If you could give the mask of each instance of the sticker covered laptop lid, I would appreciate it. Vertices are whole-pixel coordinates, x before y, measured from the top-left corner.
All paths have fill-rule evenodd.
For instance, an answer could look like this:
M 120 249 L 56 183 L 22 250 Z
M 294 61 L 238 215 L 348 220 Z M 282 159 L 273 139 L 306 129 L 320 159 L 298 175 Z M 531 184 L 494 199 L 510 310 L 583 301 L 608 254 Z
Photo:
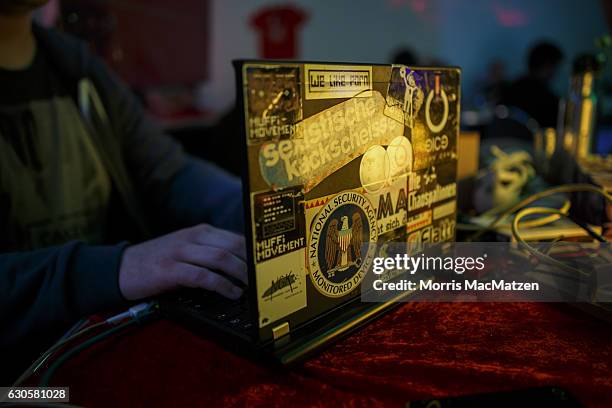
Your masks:
M 400 65 L 382 65 L 260 62 L 243 62 L 241 68 L 248 166 L 248 184 L 253 258 L 255 265 L 257 300 L 260 334 L 269 337 L 274 326 L 286 322 L 295 327 L 360 295 L 360 285 L 378 251 L 384 250 L 384 242 L 436 242 L 453 240 L 455 235 L 457 138 L 459 128 L 460 72 L 458 68 L 413 68 Z

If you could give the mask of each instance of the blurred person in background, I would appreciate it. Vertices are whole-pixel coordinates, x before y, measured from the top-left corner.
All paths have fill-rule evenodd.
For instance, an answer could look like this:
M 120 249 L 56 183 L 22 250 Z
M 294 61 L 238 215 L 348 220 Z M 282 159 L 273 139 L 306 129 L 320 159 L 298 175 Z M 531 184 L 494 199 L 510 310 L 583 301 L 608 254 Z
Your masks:
M 557 46 L 549 42 L 539 42 L 532 47 L 528 54 L 528 70 L 526 74 L 517 80 L 509 84 L 502 92 L 500 103 L 522 110 L 536 120 L 541 127 L 555 127 L 557 122 L 559 98 L 551 88 L 551 84 L 563 60 L 563 53 Z
M 395 50 L 392 56 L 391 60 L 393 64 L 401 64 L 409 66 L 415 66 L 419 64 L 419 60 L 415 52 L 409 47 L 405 46 Z
M 127 306 L 131 302 L 181 287 L 203 288 L 231 298 L 240 298 L 247 279 L 245 243 L 241 234 L 243 219 L 240 181 L 214 166 L 185 154 L 181 147 L 146 118 L 142 108 L 124 84 L 80 41 L 32 23 L 32 11 L 46 0 L 0 0 L 0 232 L 0 358 L 2 362 L 0 385 L 6 385 L 71 325 L 84 316 Z
M 482 96 L 485 103 L 489 106 L 493 106 L 493 107 L 499 103 L 502 97 L 504 91 L 508 85 L 508 82 L 506 78 L 506 66 L 504 62 L 498 59 L 495 59 L 489 63 L 487 67 L 486 76 L 483 81 L 480 88 L 480 93 Z

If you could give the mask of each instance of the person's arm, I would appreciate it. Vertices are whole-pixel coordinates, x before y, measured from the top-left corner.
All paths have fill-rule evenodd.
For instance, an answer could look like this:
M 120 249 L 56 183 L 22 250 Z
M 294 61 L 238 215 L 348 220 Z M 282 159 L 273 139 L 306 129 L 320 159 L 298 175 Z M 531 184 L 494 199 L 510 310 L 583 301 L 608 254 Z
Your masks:
M 217 166 L 186 154 L 178 143 L 169 136 L 163 133 L 159 127 L 145 115 L 142 107 L 129 89 L 96 57 L 91 56 L 88 72 L 101 96 L 115 133 L 119 136 L 125 162 L 134 185 L 143 201 L 155 207 L 158 216 L 171 220 L 174 228 L 186 227 L 200 223 L 208 223 L 218 227 L 238 231 L 243 231 L 243 220 L 242 193 L 240 181 Z
M 119 288 L 118 275 L 122 254 L 127 244 L 111 246 L 91 246 L 78 242 L 72 242 L 65 245 L 27 252 L 0 254 L 0 345 L 13 345 L 35 332 L 46 332 L 71 323 L 79 318 L 93 313 L 118 307 L 127 304 Z
M 238 232 L 244 232 L 244 217 L 242 195 L 242 187 L 239 180 L 213 164 L 201 160 L 191 159 L 175 177 L 171 186 L 170 193 L 165 206 L 179 225 L 192 225 L 199 222 L 206 222 L 218 227 Z
M 129 247 L 124 243 L 113 246 L 90 246 L 76 241 L 65 245 L 27 252 L 0 254 L 0 346 L 14 345 L 33 333 L 57 329 L 82 317 L 127 305 L 129 301 L 139 300 L 182 287 L 203 288 L 234 299 L 238 298 L 244 292 L 239 286 L 247 283 L 247 273 L 244 237 L 206 224 L 202 224 Z
M 0 381 L 13 381 L 17 374 L 34 358 L 34 354 L 49 346 L 61 333 L 78 319 L 94 313 L 102 313 L 128 305 L 128 300 L 134 301 L 150 297 L 180 287 L 203 288 L 234 299 L 240 297 L 247 280 L 244 237 L 204 224 L 135 245 L 91 246 L 75 241 L 61 246 L 26 252 L 0 254 L 0 354 L 4 366 L 0 373 Z

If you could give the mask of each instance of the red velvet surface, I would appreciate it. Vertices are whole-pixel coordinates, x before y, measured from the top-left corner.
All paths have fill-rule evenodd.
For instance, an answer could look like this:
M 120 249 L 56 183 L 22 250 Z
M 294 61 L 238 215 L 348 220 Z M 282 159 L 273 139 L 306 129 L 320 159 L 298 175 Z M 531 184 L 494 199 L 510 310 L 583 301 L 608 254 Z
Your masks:
M 98 407 L 121 406 L 147 407 L 156 406 L 197 406 L 206 407 L 263 406 L 402 406 L 410 400 L 553 385 L 566 388 L 587 406 L 612 407 L 612 327 L 568 306 L 555 304 L 479 303 L 415 303 L 405 305 L 338 343 L 300 366 L 289 370 L 275 370 L 241 358 L 171 322 L 159 321 L 131 329 L 84 352 L 66 364 L 54 378 L 53 385 L 70 385 L 71 403 Z

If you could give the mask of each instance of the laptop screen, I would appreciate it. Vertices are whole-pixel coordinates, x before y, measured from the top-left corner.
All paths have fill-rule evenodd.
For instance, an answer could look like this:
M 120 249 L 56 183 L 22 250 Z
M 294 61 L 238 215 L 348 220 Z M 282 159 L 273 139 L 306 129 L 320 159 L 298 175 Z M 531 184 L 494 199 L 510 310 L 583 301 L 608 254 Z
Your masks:
M 263 339 L 270 338 L 273 328 L 286 322 L 294 328 L 360 295 L 360 285 L 377 252 L 384 251 L 386 242 L 436 242 L 453 240 L 455 231 L 457 143 L 459 124 L 460 70 L 455 68 L 411 68 L 406 66 L 321 63 L 280 63 L 264 61 L 244 62 L 239 65 L 243 98 L 248 167 L 247 183 L 253 257 L 260 333 Z

